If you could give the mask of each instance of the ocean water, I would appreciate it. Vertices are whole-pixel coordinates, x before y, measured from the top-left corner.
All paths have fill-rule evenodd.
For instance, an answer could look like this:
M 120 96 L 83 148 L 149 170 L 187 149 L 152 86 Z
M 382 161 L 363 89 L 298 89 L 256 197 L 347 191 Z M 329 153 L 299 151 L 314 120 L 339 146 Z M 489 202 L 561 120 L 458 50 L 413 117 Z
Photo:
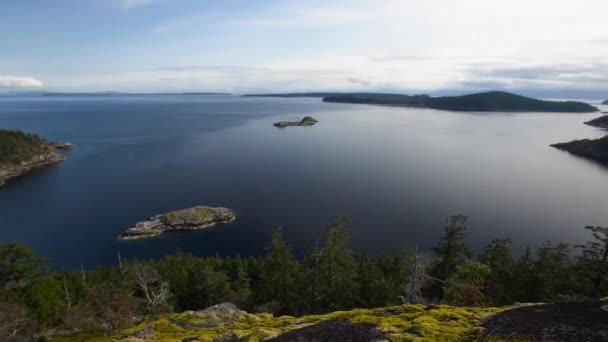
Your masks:
M 426 249 L 438 242 L 446 216 L 463 213 L 470 216 L 467 242 L 474 252 L 495 237 L 512 237 L 515 252 L 551 240 L 579 244 L 588 237 L 584 225 L 608 225 L 608 168 L 550 147 L 551 143 L 602 136 L 605 132 L 582 124 L 599 114 L 508 113 L 464 113 L 424 109 L 324 103 L 314 98 L 247 98 L 232 96 L 158 95 L 152 96 L 0 97 L 0 128 L 32 131 L 50 140 L 72 142 L 76 148 L 63 152 L 68 160 L 16 180 L 0 189 L 0 240 L 25 242 L 41 255 L 51 258 L 56 268 L 73 269 L 115 264 L 119 251 L 123 258 L 156 258 L 178 248 L 199 255 L 246 256 L 262 254 L 267 235 L 273 227 L 282 226 L 285 237 L 299 256 L 305 253 L 334 218 L 347 217 L 355 250 L 371 255 L 395 253 L 404 245 Z M 130 225 L 155 214 L 197 205 L 228 206 L 239 214 L 236 222 L 196 232 L 166 233 L 155 239 L 120 241 L 115 237 Z M 320 121 L 315 127 L 273 128 L 274 121 L 297 119 L 310 114 Z

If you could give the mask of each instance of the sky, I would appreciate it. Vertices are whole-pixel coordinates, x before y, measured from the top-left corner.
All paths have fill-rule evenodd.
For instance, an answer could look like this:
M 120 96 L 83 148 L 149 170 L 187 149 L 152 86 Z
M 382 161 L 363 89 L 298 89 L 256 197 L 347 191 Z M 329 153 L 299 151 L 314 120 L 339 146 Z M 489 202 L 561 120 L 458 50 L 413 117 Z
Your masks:
M 456 1 L 440 0 L 164 0 L 0 0 L 0 90 L 167 92 L 204 91 L 240 93 L 257 92 L 330 91 L 382 91 L 439 93 L 452 91 L 505 90 L 552 95 L 608 97 L 608 0 L 460 0 Z

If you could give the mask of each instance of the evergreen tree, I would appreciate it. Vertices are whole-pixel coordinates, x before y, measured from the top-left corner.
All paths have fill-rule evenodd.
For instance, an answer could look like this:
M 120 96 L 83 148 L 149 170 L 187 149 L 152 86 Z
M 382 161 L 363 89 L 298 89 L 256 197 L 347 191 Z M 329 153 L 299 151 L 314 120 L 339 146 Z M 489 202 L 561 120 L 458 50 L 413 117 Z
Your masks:
M 513 290 L 514 285 L 513 280 L 514 261 L 512 259 L 510 246 L 511 240 L 507 238 L 505 239 L 494 239 L 484 248 L 478 258 L 479 261 L 489 266 L 489 272 L 486 278 L 485 288 L 484 292 L 490 301 L 495 304 L 500 305 L 508 304 L 513 302 L 514 295 Z
M 568 244 L 560 243 L 554 246 L 550 241 L 537 249 L 537 259 L 534 264 L 534 273 L 536 289 L 535 293 L 537 299 L 546 302 L 554 301 L 564 296 L 569 296 L 573 289 L 571 267 L 570 252 L 570 248 Z
M 326 232 L 320 257 L 319 270 L 319 296 L 322 310 L 331 311 L 352 307 L 355 304 L 358 285 L 355 280 L 356 278 L 356 265 L 350 245 L 350 237 L 346 227 L 346 219 L 339 219 L 330 225 Z
M 232 300 L 237 306 L 244 307 L 248 301 L 251 295 L 251 290 L 250 286 L 251 280 L 245 268 L 245 264 L 241 258 L 238 256 L 231 262 L 231 269 L 229 274 L 231 281 L 231 287 L 235 294 L 235 298 Z
M 597 226 L 588 226 L 584 228 L 592 232 L 593 240 L 587 242 L 587 244 L 582 246 L 576 246 L 582 249 L 582 252 L 578 260 L 579 267 L 577 267 L 588 281 L 590 285 L 590 294 L 595 297 L 600 297 L 608 275 L 608 228 Z
M 291 252 L 291 247 L 282 240 L 282 233 L 281 228 L 276 228 L 272 230 L 266 249 L 266 254 L 263 260 L 263 268 L 261 276 L 259 291 L 260 291 L 259 298 L 265 303 L 275 303 L 279 307 L 275 308 L 280 311 L 284 308 L 290 306 L 295 296 L 295 292 L 297 265 Z
M 439 244 L 432 249 L 438 258 L 433 271 L 433 276 L 439 280 L 439 282 L 443 282 L 449 278 L 455 271 L 457 266 L 463 264 L 466 259 L 468 252 L 463 241 L 466 233 L 468 217 L 463 215 L 456 215 L 449 218 L 444 229 L 444 234 L 440 239 Z M 432 294 L 441 298 L 443 297 L 442 285 L 435 284 Z
M 483 285 L 490 270 L 488 266 L 479 262 L 471 260 L 467 260 L 463 264 L 457 265 L 452 275 L 445 282 L 446 286 L 444 291 L 446 299 L 451 303 L 458 305 L 464 305 L 468 306 L 475 305 L 479 305 L 484 304 Z
M 358 305 L 364 307 L 375 307 L 384 306 L 391 302 L 395 304 L 395 298 L 393 285 L 388 278 L 388 275 L 382 270 L 380 260 L 374 260 L 363 257 L 358 257 L 357 277 L 357 281 L 359 285 Z
M 38 277 L 45 273 L 47 264 L 47 260 L 37 256 L 30 248 L 24 245 L 16 243 L 9 243 L 7 244 L 0 244 L 0 287 L 4 289 L 15 288 L 22 288 L 26 286 Z

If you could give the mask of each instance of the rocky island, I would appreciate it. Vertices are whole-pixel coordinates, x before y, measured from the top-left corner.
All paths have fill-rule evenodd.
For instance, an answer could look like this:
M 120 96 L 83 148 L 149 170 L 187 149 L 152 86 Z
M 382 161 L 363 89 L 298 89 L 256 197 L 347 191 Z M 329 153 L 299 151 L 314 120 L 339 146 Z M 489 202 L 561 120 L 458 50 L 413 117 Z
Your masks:
M 312 126 L 314 125 L 319 121 L 310 116 L 306 116 L 300 121 L 282 121 L 274 123 L 273 125 L 277 127 L 282 128 L 290 126 Z
M 601 138 L 593 140 L 587 139 L 571 141 L 571 142 L 553 144 L 551 146 L 568 152 L 572 154 L 591 159 L 603 163 L 608 164 L 608 135 Z
M 603 116 L 596 118 L 587 122 L 584 123 L 587 125 L 597 127 L 605 129 L 608 129 L 608 115 L 603 115 Z
M 0 130 L 0 186 L 5 184 L 8 180 L 22 175 L 34 169 L 61 161 L 66 158 L 58 153 L 57 149 L 62 147 L 57 146 L 53 143 L 48 142 L 34 134 L 28 134 L 20 131 Z M 71 145 L 67 143 L 61 143 L 62 146 Z
M 236 214 L 228 208 L 220 207 L 197 206 L 195 207 L 179 210 L 157 215 L 149 218 L 145 221 L 139 222 L 122 233 L 118 238 L 123 240 L 134 239 L 151 238 L 159 235 L 166 231 L 176 231 L 197 230 L 207 228 L 217 224 L 233 222 L 236 218 Z
M 608 100 L 606 100 L 601 103 L 604 105 L 608 105 Z

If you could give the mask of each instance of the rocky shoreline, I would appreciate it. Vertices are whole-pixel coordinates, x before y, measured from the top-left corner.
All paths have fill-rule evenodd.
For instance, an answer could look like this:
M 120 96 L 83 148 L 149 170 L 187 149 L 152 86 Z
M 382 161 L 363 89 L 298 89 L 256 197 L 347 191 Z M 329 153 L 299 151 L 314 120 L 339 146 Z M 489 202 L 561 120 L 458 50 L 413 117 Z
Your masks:
M 35 169 L 39 168 L 65 160 L 65 157 L 61 155 L 54 150 L 49 150 L 48 154 L 43 154 L 39 155 L 27 161 L 21 163 L 17 165 L 13 164 L 5 165 L 0 165 L 0 186 L 6 184 L 10 179 L 14 178 L 19 177 Z
M 310 116 L 306 116 L 300 121 L 282 121 L 274 123 L 273 125 L 277 127 L 282 128 L 290 126 L 312 126 L 319 122 L 317 120 Z
M 153 216 L 144 221 L 138 222 L 119 235 L 118 239 L 125 240 L 148 238 L 156 237 L 166 231 L 183 231 L 204 229 L 219 224 L 229 223 L 236 219 L 236 214 L 228 208 L 222 207 L 194 206 L 196 207 L 179 210 Z

